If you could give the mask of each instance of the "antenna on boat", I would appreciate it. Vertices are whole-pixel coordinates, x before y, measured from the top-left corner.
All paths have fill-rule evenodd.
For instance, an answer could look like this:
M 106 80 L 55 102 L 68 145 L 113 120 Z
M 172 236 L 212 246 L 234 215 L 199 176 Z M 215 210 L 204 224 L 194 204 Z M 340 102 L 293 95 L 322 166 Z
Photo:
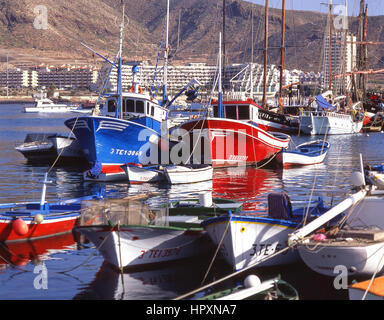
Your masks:
M 122 88 L 122 57 L 123 39 L 123 35 L 125 19 L 125 4 L 124 0 L 121 0 L 122 10 L 122 21 L 120 25 L 120 35 L 119 46 L 118 63 L 117 84 L 117 88 L 118 100 L 116 108 L 116 118 L 122 118 L 123 114 L 123 109 Z
M 265 43 L 264 52 L 264 66 L 263 85 L 263 107 L 265 108 L 267 105 L 266 93 L 267 77 L 267 70 L 268 50 L 268 26 L 269 6 L 269 0 L 265 0 L 265 34 L 264 45 Z
M 167 96 L 167 80 L 168 72 L 167 74 L 168 68 L 168 64 L 169 44 L 169 0 L 167 0 L 167 7 L 166 26 L 166 38 L 164 56 L 164 61 L 163 80 L 163 98 L 162 105 L 165 105 L 168 99 Z

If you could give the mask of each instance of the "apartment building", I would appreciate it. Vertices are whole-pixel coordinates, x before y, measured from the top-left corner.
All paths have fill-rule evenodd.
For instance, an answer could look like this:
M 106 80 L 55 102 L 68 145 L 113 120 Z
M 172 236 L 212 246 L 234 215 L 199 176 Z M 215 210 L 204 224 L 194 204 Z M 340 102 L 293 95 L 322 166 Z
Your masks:
M 356 41 L 356 37 L 350 33 L 346 34 L 345 32 L 338 32 L 334 34 L 333 33 L 330 46 L 329 35 L 325 37 L 324 44 L 323 75 L 323 89 L 327 89 L 330 88 L 330 71 L 332 74 L 332 89 L 341 92 L 350 90 L 352 85 L 351 76 L 343 76 L 343 74 L 354 71 L 356 64 L 356 56 L 357 50 Z
M 225 66 L 225 70 L 223 78 L 223 86 L 226 92 L 249 94 L 252 90 L 255 97 L 259 96 L 263 94 L 264 79 L 264 66 L 255 63 L 253 64 L 234 64 Z M 170 94 L 176 93 L 190 81 L 195 78 L 201 85 L 201 92 L 209 93 L 215 84 L 218 72 L 216 66 L 210 66 L 204 63 L 190 63 L 183 66 L 169 66 L 167 71 L 168 75 L 167 87 Z M 138 77 L 141 87 L 147 91 L 154 93 L 161 88 L 163 77 L 163 68 L 142 64 L 140 70 Z M 279 89 L 280 70 L 276 65 L 269 65 L 267 71 L 267 94 L 273 96 Z M 124 64 L 122 67 L 122 84 L 123 90 L 129 89 L 132 85 L 133 76 L 132 73 L 132 64 Z M 300 81 L 301 70 L 284 70 L 283 77 L 283 84 L 286 85 Z M 98 81 L 93 88 L 96 91 L 102 88 L 110 72 L 111 68 L 110 64 L 106 64 L 101 67 Z M 114 68 L 111 72 L 108 83 L 105 88 L 110 91 L 116 91 L 117 85 L 117 70 Z M 251 85 L 252 80 L 253 86 Z
M 38 67 L 36 71 L 37 73 L 37 82 L 39 87 L 48 87 L 53 84 L 58 88 L 91 88 L 93 84 L 97 82 L 98 76 L 98 72 L 95 68 L 91 67 L 65 66 L 53 67 L 42 66 L 44 67 Z
M 29 87 L 30 79 L 30 74 L 28 70 L 12 69 L 8 69 L 10 70 L 4 70 L 0 71 L 0 87 L 17 88 Z

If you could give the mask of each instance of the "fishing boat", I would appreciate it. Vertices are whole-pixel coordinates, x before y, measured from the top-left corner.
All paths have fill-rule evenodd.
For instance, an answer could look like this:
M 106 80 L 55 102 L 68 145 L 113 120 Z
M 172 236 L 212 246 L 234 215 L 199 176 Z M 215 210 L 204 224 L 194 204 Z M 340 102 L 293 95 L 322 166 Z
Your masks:
M 384 276 L 380 276 L 375 278 L 359 282 L 356 282 L 348 286 L 349 300 L 384 300 Z
M 320 140 L 308 142 L 299 145 L 292 150 L 284 149 L 276 155 L 276 160 L 279 165 L 283 167 L 288 167 L 310 165 L 317 164 L 323 162 L 327 154 L 330 147 L 329 142 Z
M 96 207 L 94 212 L 99 215 L 104 212 L 105 220 L 100 220 L 96 225 L 80 226 L 76 229 L 94 244 L 109 263 L 120 269 L 129 269 L 144 265 L 149 266 L 155 264 L 179 260 L 212 251 L 212 247 L 209 240 L 200 224 L 207 216 L 212 216 L 219 211 L 241 210 L 241 204 L 226 200 L 214 199 L 210 206 L 196 202 L 191 202 L 187 205 L 182 201 L 158 208 L 151 208 L 138 201 L 109 200 L 105 202 L 106 208 Z
M 292 206 L 289 198 L 286 193 L 270 193 L 268 196 L 268 214 L 232 214 L 222 215 L 206 219 L 202 224 L 215 246 L 220 246 L 221 254 L 227 262 L 236 270 L 240 270 L 246 267 L 257 264 L 260 266 L 270 266 L 288 264 L 299 261 L 300 259 L 296 250 L 290 249 L 285 252 L 270 259 L 269 256 L 286 248 L 287 246 L 286 241 L 289 234 L 298 227 L 306 220 L 310 220 L 324 213 L 326 209 L 321 198 L 308 204 L 303 208 L 297 208 L 292 210 Z M 267 257 L 267 261 L 263 262 Z
M 246 277 L 242 283 L 236 285 L 231 288 L 218 291 L 213 293 L 209 292 L 202 297 L 198 298 L 198 300 L 274 300 L 299 300 L 299 296 L 296 289 L 288 283 L 280 279 L 279 277 L 261 282 L 261 280 L 255 275 L 251 274 Z
M 306 265 L 314 271 L 326 276 L 334 277 L 338 266 L 344 266 L 349 276 L 369 276 L 381 271 L 384 265 L 384 259 L 382 259 L 384 254 L 384 230 L 377 230 L 376 228 L 354 229 L 347 229 L 345 228 L 331 236 L 319 233 L 308 239 L 298 246 L 300 256 Z
M 218 95 L 219 97 L 217 105 L 213 105 L 213 117 L 202 117 L 190 120 L 175 128 L 170 132 L 177 141 L 180 137 L 186 141 L 190 141 L 191 153 L 194 159 L 198 159 L 199 163 L 210 164 L 214 167 L 223 167 L 245 165 L 252 165 L 265 163 L 283 148 L 287 148 L 290 140 L 289 136 L 280 132 L 268 132 L 261 129 L 255 121 L 254 117 L 258 107 L 250 103 L 246 104 L 227 105 L 223 103 L 221 72 L 221 34 L 220 32 L 219 42 Z
M 180 165 L 164 166 L 164 172 L 167 179 L 170 184 L 175 184 L 194 183 L 203 181 L 212 180 L 213 170 L 212 166 L 202 164 L 204 165 Z
M 326 135 L 349 134 L 359 133 L 363 127 L 364 117 L 364 113 L 358 110 L 358 102 L 349 109 L 351 110 L 344 112 L 346 113 L 336 111 L 336 106 L 331 104 L 324 98 L 331 93 L 328 92 L 318 95 L 312 105 L 312 110 L 307 111 L 303 111 L 299 117 L 300 125 L 300 129 L 304 134 L 313 135 Z
M 361 162 L 361 171 L 352 174 L 352 182 L 355 192 L 324 214 L 308 224 L 292 233 L 288 239 L 288 244 L 295 244 L 300 255 L 305 264 L 314 271 L 327 276 L 334 276 L 335 268 L 341 265 L 345 267 L 345 271 L 348 275 L 359 276 L 372 275 L 382 270 L 384 263 L 384 222 L 381 209 L 384 203 L 384 192 L 366 184 L 363 172 L 362 157 Z M 322 228 L 324 223 L 343 215 L 342 219 L 330 228 Z
M 58 159 L 61 162 L 84 161 L 85 158 L 79 143 L 76 139 L 67 135 L 54 133 L 30 133 L 26 135 L 23 143 L 15 148 L 18 151 L 30 162 L 52 162 Z
M 78 106 L 71 104 L 59 103 L 55 103 L 51 100 L 45 97 L 43 97 L 40 99 L 35 100 L 35 103 L 32 107 L 28 106 L 24 107 L 23 112 L 28 113 L 58 113 L 69 112 L 74 111 L 78 109 Z
M 0 241 L 8 243 L 33 240 L 71 232 L 78 221 L 82 212 L 82 202 L 93 199 L 98 199 L 101 197 L 96 195 L 66 200 L 54 203 L 46 203 L 45 199 L 46 191 L 46 185 L 48 182 L 46 173 L 43 186 L 41 198 L 40 202 L 10 203 L 0 205 Z
M 117 92 L 104 93 L 105 85 L 101 94 L 107 98 L 103 109 L 96 106 L 94 114 L 88 116 L 72 118 L 65 121 L 65 125 L 72 130 L 80 143 L 87 160 L 91 164 L 98 162 L 104 167 L 122 165 L 129 163 L 147 165 L 164 163 L 168 164 L 167 159 L 161 160 L 161 154 L 160 150 L 165 151 L 169 155 L 167 119 L 168 109 L 177 96 L 186 91 L 197 82 L 192 79 L 170 102 L 167 93 L 167 73 L 168 45 L 166 45 L 164 64 L 163 97 L 161 101 L 154 98 L 156 92 L 145 93 L 141 87 L 139 78 L 140 68 L 140 61 L 131 63 L 133 79 L 131 88 L 125 93 L 122 89 L 122 53 L 124 22 L 124 13 L 120 29 L 120 46 L 118 54 L 114 62 L 91 50 L 111 65 L 111 70 L 117 66 Z M 167 3 L 167 25 L 169 18 L 169 3 Z

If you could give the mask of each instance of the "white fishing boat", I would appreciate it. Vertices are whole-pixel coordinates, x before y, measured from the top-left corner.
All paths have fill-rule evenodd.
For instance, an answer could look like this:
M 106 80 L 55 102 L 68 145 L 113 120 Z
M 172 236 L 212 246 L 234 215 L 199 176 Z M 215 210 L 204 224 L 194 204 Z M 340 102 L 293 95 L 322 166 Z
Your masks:
M 384 275 L 376 278 L 363 281 L 354 283 L 348 287 L 349 299 L 352 300 L 384 300 Z
M 334 277 L 339 266 L 343 266 L 350 276 L 369 276 L 381 271 L 384 265 L 384 231 L 375 229 L 366 229 L 362 230 L 358 229 L 344 229 L 332 236 L 322 234 L 318 234 L 298 245 L 298 249 L 300 256 L 306 265 L 314 271 L 320 274 L 327 276 Z
M 318 103 L 312 111 L 304 111 L 299 117 L 300 125 L 300 129 L 304 134 L 313 135 L 326 135 L 349 134 L 359 133 L 363 127 L 364 113 L 358 110 L 357 105 L 352 106 L 350 110 L 345 112 L 346 113 L 336 111 L 337 107 L 331 104 L 320 94 L 313 103 Z
M 215 246 L 220 246 L 221 254 L 228 263 L 236 270 L 240 270 L 246 267 L 257 264 L 260 266 L 273 266 L 293 263 L 299 261 L 299 256 L 296 250 L 290 249 L 285 252 L 272 258 L 270 256 L 286 248 L 286 242 L 288 235 L 300 226 L 304 217 L 307 216 L 307 219 L 312 219 L 326 211 L 321 199 L 311 202 L 303 207 L 292 210 L 289 198 L 286 193 L 272 193 L 268 195 L 268 214 L 249 215 L 245 214 L 237 215 L 238 214 L 222 215 L 207 219 L 201 224 L 207 232 Z
M 182 201 L 158 208 L 151 208 L 140 202 L 130 202 L 122 200 L 107 200 L 104 204 L 95 205 L 94 211 L 97 216 L 103 211 L 103 220 L 92 226 L 81 226 L 77 229 L 98 248 L 106 261 L 119 268 L 124 269 L 142 265 L 149 265 L 178 260 L 213 251 L 211 244 L 204 230 L 200 225 L 207 216 L 211 216 L 219 212 L 224 212 L 241 210 L 241 204 L 228 200 L 214 199 L 210 206 L 204 206 L 197 201 L 191 202 L 187 205 Z
M 73 111 L 78 110 L 78 106 L 77 106 L 73 104 L 59 103 L 55 103 L 51 100 L 45 97 L 42 98 L 37 100 L 35 100 L 35 103 L 32 107 L 28 106 L 24 107 L 23 111 L 26 113 L 58 113 L 69 112 Z
M 30 162 L 51 162 L 58 159 L 60 162 L 71 161 L 84 161 L 85 159 L 84 155 L 78 142 L 75 138 L 67 136 L 63 134 L 49 133 L 30 133 L 26 135 L 23 143 L 15 148 L 18 151 Z
M 176 184 L 193 183 L 205 181 L 212 180 L 213 171 L 213 167 L 210 165 L 206 165 L 202 164 L 200 165 L 177 165 L 165 166 L 164 169 L 165 175 L 167 179 L 170 184 Z
M 276 155 L 276 160 L 279 165 L 283 167 L 288 167 L 309 165 L 318 164 L 323 162 L 329 150 L 330 146 L 329 142 L 320 140 L 308 142 L 299 145 L 293 149 L 284 149 Z
M 130 183 L 147 183 L 157 182 L 165 180 L 164 170 L 162 166 L 157 165 L 153 166 L 145 166 L 145 167 L 134 164 L 126 164 L 121 167 L 125 172 Z
M 384 263 L 384 219 L 382 215 L 382 208 L 384 204 L 384 192 L 373 187 L 366 186 L 362 168 L 361 172 L 357 172 L 352 175 L 353 184 L 358 191 L 351 195 L 339 204 L 317 219 L 290 235 L 288 239 L 288 244 L 296 244 L 300 256 L 306 265 L 314 271 L 327 276 L 335 276 L 335 267 L 344 266 L 348 275 L 361 276 L 371 275 L 382 270 Z M 315 230 L 319 230 L 325 223 L 341 215 L 344 214 L 343 219 L 331 229 L 311 235 Z

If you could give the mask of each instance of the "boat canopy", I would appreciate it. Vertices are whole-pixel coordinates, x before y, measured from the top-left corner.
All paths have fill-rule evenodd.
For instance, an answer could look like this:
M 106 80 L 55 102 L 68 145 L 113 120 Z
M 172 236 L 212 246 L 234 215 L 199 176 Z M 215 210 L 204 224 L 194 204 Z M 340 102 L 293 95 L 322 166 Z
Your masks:
M 320 93 L 317 97 L 316 95 L 316 100 L 319 106 L 319 108 L 321 107 L 323 109 L 329 109 L 333 110 L 336 108 L 328 102 Z

